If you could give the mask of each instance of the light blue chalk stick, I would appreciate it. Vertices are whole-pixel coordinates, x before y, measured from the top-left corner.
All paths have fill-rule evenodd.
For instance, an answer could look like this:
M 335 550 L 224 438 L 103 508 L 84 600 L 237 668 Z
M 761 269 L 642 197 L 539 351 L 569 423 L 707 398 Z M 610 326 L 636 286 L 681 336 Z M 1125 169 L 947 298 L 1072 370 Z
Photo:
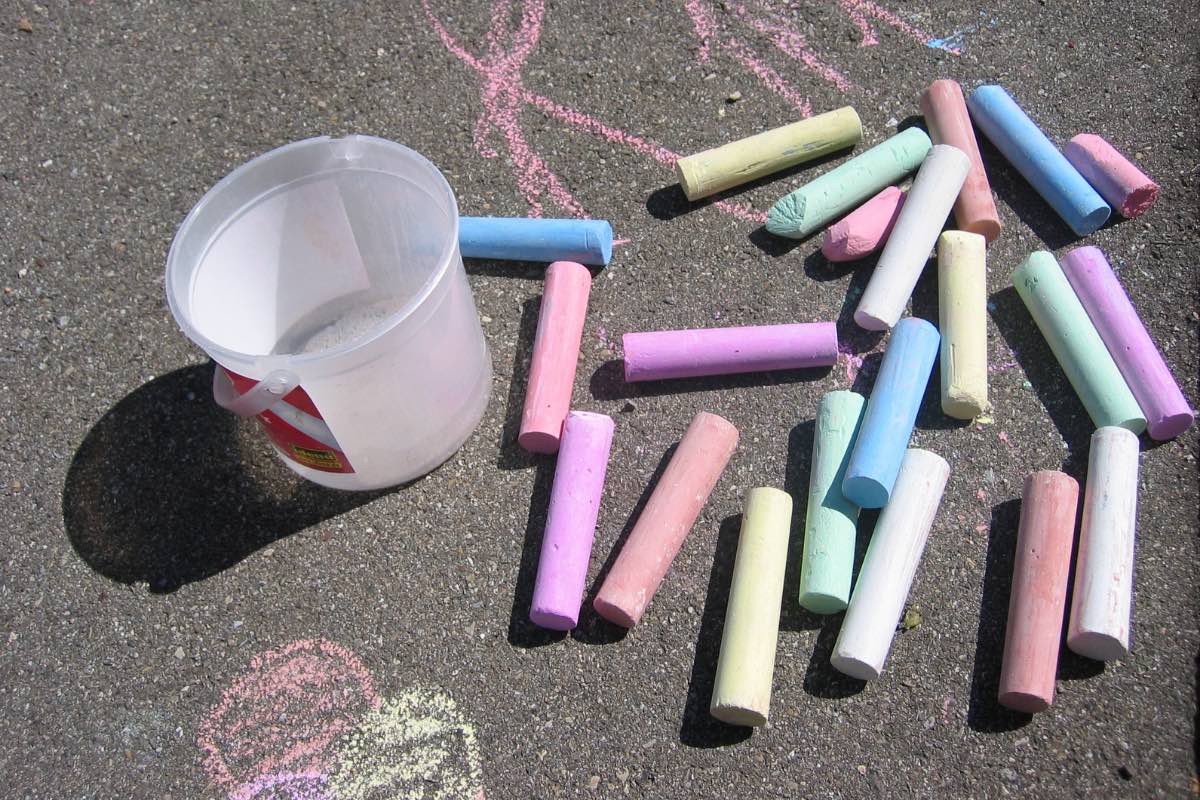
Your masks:
M 590 265 L 604 266 L 611 260 L 613 234 L 610 224 L 603 220 L 471 217 L 461 217 L 459 223 L 459 238 L 462 257 L 546 262 L 567 261 Z
M 1094 232 L 1104 224 L 1111 212 L 1110 207 L 1001 86 L 983 85 L 974 90 L 967 101 L 969 112 L 976 125 L 1063 219 L 1077 235 L 1084 236 Z
M 895 325 L 867 406 L 858 436 L 848 464 L 842 486 L 844 496 L 862 508 L 881 508 L 887 503 L 908 445 L 918 412 L 939 348 L 940 336 L 935 326 L 924 320 L 910 317 L 902 320 Z

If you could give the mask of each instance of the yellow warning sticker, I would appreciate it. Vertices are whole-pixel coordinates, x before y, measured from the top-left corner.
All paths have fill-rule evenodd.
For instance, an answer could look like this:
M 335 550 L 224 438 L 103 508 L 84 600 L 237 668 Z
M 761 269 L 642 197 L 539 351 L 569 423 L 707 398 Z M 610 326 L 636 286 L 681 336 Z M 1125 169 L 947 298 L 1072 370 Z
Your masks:
M 317 469 L 332 470 L 340 470 L 344 468 L 335 451 L 311 449 L 292 444 L 291 446 L 295 459 L 301 463 Z

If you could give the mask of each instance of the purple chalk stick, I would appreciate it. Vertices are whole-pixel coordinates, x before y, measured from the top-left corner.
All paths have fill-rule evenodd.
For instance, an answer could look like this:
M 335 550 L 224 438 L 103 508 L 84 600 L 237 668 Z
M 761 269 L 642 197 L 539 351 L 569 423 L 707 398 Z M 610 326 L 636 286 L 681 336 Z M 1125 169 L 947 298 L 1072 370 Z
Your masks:
M 614 421 L 604 414 L 570 411 L 563 427 L 530 613 L 531 622 L 541 627 L 554 630 L 569 630 L 577 626 L 614 428 Z
M 1194 422 L 1194 413 L 1101 250 L 1093 245 L 1073 249 L 1060 260 L 1063 271 L 1130 388 L 1147 419 L 1147 428 L 1151 437 L 1157 440 L 1171 439 L 1185 431 Z
M 766 326 L 628 333 L 623 336 L 625 379 L 629 382 L 716 375 L 772 370 L 829 366 L 836 363 L 838 355 L 836 326 L 832 321 Z

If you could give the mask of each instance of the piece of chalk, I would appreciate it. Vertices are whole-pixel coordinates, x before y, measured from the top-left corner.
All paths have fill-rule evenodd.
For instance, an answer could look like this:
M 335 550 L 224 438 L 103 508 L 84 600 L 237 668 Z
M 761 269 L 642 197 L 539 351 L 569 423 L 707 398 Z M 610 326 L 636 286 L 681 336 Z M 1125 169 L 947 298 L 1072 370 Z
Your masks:
M 1109 426 L 1097 429 L 1092 436 L 1067 640 L 1068 647 L 1078 654 L 1101 661 L 1118 659 L 1128 655 L 1137 508 L 1139 443 L 1137 436 L 1122 428 Z
M 986 254 L 986 239 L 980 234 L 959 231 L 945 231 L 938 239 L 938 299 L 941 346 L 940 351 L 941 407 L 948 416 L 960 419 L 973 419 L 988 410 L 988 386 Z
M 938 350 L 940 337 L 936 328 L 927 321 L 911 317 L 900 321 L 893 330 L 871 393 L 842 484 L 842 491 L 847 499 L 863 508 L 878 508 L 886 505 L 901 466 Z
M 676 169 L 680 183 L 688 200 L 694 201 L 839 150 L 853 146 L 862 140 L 862 131 L 859 116 L 851 106 L 834 110 L 689 156 L 678 159 Z
M 761 487 L 750 490 L 746 502 L 738 544 L 710 707 L 711 716 L 730 724 L 760 727 L 768 721 L 793 500 L 788 493 L 774 488 Z
M 932 452 L 914 448 L 906 451 L 892 498 L 879 517 L 853 591 L 831 658 L 831 665 L 840 672 L 862 680 L 874 680 L 880 675 L 943 494 L 950 468 L 945 460 Z
M 582 601 L 614 428 L 614 421 L 604 414 L 571 411 L 565 420 L 554 476 L 530 613 L 531 622 L 541 627 L 554 630 L 570 630 L 576 626 Z
M 931 253 L 970 167 L 970 160 L 963 152 L 949 145 L 936 145 L 931 148 L 916 177 L 895 225 L 886 242 L 854 315 L 855 323 L 866 330 L 882 330 L 893 327 L 901 316 Z
M 862 396 L 852 391 L 839 390 L 827 393 L 821 398 L 816 415 L 799 587 L 799 605 L 817 614 L 832 614 L 844 609 L 849 599 L 856 546 L 859 507 L 845 497 L 841 488 L 851 452 L 861 424 L 866 402 Z
M 1159 192 L 1159 186 L 1103 138 L 1097 135 L 1084 133 L 1074 137 L 1064 147 L 1064 155 L 1080 173 L 1103 197 L 1114 208 L 1125 218 L 1135 218 L 1143 214 L 1154 204 Z
M 1040 471 L 1027 476 L 1024 484 L 998 698 L 1000 704 L 1016 711 L 1034 713 L 1046 710 L 1053 701 L 1078 497 L 1078 484 L 1074 479 L 1058 471 Z
M 518 442 L 526 450 L 537 453 L 553 453 L 557 451 L 563 424 L 570 407 L 581 340 L 591 283 L 590 272 L 582 264 L 566 261 L 551 263 L 547 270 L 534 343 L 525 401 Z
M 1095 327 L 1053 255 L 1045 251 L 1035 251 L 1013 273 L 1012 282 L 1097 428 L 1116 424 L 1139 434 L 1146 428 L 1146 419 Z
M 462 256 L 472 258 L 550 262 L 565 261 L 601 266 L 608 264 L 611 258 L 613 235 L 609 221 L 598 220 L 477 217 L 462 217 L 459 221 L 459 241 Z
M 832 321 L 778 325 L 628 333 L 623 338 L 625 380 L 631 382 L 835 365 L 838 355 L 837 327 Z
M 977 126 L 1060 216 L 1078 236 L 1085 236 L 1099 229 L 1110 216 L 1110 208 L 1101 196 L 1097 193 L 1001 86 L 985 85 L 973 90 L 967 102 L 970 114 Z
M 826 230 L 821 252 L 830 262 L 844 262 L 863 258 L 879 249 L 888 238 L 898 217 L 906 196 L 904 192 L 895 186 L 889 186 Z
M 908 128 L 788 194 L 775 203 L 769 211 L 766 227 L 770 233 L 790 238 L 802 239 L 853 209 L 888 185 L 894 184 L 919 166 L 931 146 L 929 138 L 920 128 Z
M 598 614 L 609 621 L 627 628 L 636 624 L 649 604 L 737 445 L 738 431 L 732 424 L 715 414 L 700 411 L 693 419 L 620 552 L 593 603 Z
M 971 166 L 954 206 L 956 227 L 961 230 L 982 235 L 989 244 L 999 236 L 1002 227 L 960 85 L 955 80 L 935 80 L 922 95 L 919 103 L 932 143 L 952 145 L 965 153 L 970 160 Z
M 1171 439 L 1187 430 L 1194 422 L 1194 413 L 1103 253 L 1098 247 L 1086 246 L 1069 251 L 1062 260 L 1063 271 L 1146 417 L 1148 434 L 1157 441 Z

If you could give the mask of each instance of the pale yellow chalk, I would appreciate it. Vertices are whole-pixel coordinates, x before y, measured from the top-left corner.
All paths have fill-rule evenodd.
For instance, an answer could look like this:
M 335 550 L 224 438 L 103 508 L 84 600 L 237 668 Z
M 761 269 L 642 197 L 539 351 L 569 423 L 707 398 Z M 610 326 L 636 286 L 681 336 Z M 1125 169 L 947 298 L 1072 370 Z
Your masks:
M 987 363 L 985 238 L 978 234 L 960 231 L 945 231 L 938 240 L 939 317 L 941 333 L 941 403 L 944 413 L 954 418 L 972 419 L 988 410 L 988 367 Z
M 710 710 L 714 717 L 731 725 L 763 726 L 768 720 L 793 499 L 788 493 L 774 488 L 759 487 L 749 492 L 743 517 Z
M 854 108 L 848 106 L 679 159 L 675 164 L 679 181 L 688 199 L 694 201 L 795 165 L 857 144 L 862 138 L 861 122 Z

